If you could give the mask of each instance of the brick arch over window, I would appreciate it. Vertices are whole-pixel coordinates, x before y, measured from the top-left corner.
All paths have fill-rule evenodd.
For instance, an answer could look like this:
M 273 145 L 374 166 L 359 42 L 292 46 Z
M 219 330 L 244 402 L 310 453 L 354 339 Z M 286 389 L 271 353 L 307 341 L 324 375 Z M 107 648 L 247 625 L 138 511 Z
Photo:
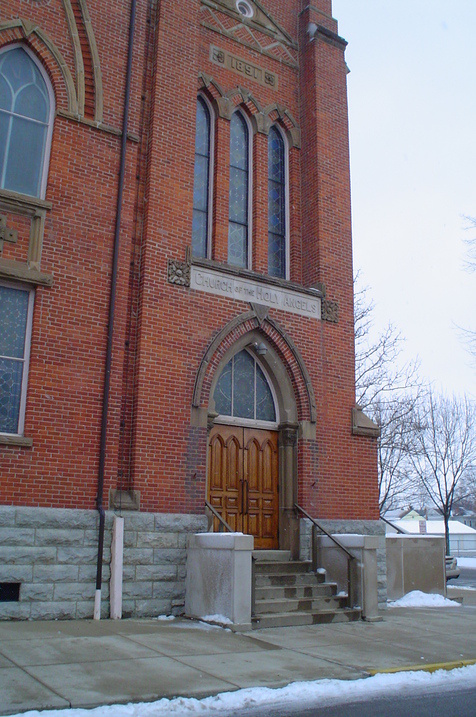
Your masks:
M 297 123 L 292 114 L 288 109 L 281 105 L 276 103 L 274 103 L 262 109 L 265 117 L 265 121 L 268 131 L 273 124 L 278 124 L 286 134 L 290 147 L 301 147 L 301 134 Z
M 43 65 L 50 78 L 55 95 L 56 108 L 78 115 L 78 100 L 73 78 L 64 58 L 55 44 L 40 27 L 20 18 L 0 23 L 0 49 L 14 43 L 22 43 L 31 49 Z
M 257 332 L 262 335 L 273 348 L 283 365 L 292 385 L 299 421 L 305 421 L 316 422 L 317 414 L 315 398 L 309 374 L 300 353 L 292 340 L 278 323 L 269 317 L 261 318 L 252 310 L 235 318 L 224 327 L 210 344 L 202 360 L 196 377 L 192 403 L 195 408 L 208 407 L 213 380 L 225 354 L 245 335 Z
M 250 91 L 240 85 L 226 92 L 213 78 L 203 73 L 199 73 L 198 84 L 198 89 L 204 91 L 213 103 L 219 116 L 229 120 L 238 106 L 245 107 L 254 125 L 257 132 L 267 134 L 273 123 L 280 124 L 287 136 L 290 147 L 301 147 L 301 134 L 300 129 L 291 112 L 282 105 L 275 103 L 263 108 L 259 102 Z

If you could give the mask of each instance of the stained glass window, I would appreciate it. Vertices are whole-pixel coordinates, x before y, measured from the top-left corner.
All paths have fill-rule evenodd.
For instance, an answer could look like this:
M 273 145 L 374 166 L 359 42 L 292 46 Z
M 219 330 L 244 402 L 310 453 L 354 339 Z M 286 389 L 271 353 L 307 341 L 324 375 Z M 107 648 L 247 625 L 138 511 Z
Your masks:
M 248 263 L 248 228 L 249 220 L 248 216 L 249 186 L 249 136 L 247 124 L 240 112 L 236 112 L 232 115 L 230 131 L 230 175 L 229 200 L 228 263 L 241 267 L 246 268 Z
M 32 196 L 40 196 L 50 117 L 50 102 L 47 86 L 39 69 L 25 50 L 20 47 L 15 48 L 0 54 L 0 187 Z
M 207 257 L 209 213 L 209 185 L 210 163 L 210 113 L 204 100 L 200 96 L 197 101 L 196 116 L 195 159 L 193 209 L 192 242 L 193 255 L 199 257 Z
M 0 432 L 14 434 L 19 432 L 22 397 L 22 390 L 27 368 L 27 335 L 29 328 L 29 308 L 31 291 L 0 285 Z
M 286 217 L 285 210 L 286 206 L 285 189 L 285 148 L 284 141 L 280 133 L 276 128 L 272 127 L 269 133 L 268 142 L 268 271 L 270 275 L 286 279 Z
M 254 357 L 244 349 L 237 354 L 227 363 L 220 376 L 216 385 L 214 394 L 215 408 L 220 415 L 261 421 L 276 422 L 276 411 L 273 396 L 268 382 L 263 371 Z

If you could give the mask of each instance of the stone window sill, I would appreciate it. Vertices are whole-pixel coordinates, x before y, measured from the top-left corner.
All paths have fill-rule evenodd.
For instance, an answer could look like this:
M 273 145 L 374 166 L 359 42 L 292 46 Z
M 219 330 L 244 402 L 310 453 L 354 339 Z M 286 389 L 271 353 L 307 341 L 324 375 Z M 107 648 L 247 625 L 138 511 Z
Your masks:
M 33 444 L 33 439 L 23 436 L 18 435 L 0 434 L 0 445 L 6 445 L 24 447 L 31 447 Z

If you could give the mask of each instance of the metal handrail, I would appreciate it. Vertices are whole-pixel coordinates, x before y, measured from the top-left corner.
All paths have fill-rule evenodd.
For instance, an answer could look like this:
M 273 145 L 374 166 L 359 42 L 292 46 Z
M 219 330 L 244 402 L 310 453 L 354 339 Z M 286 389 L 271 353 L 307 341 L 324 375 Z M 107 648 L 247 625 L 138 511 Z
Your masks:
M 218 519 L 220 525 L 219 532 L 223 532 L 223 528 L 231 533 L 235 532 L 223 518 L 209 502 L 205 499 L 205 505 L 210 511 L 214 517 Z
M 300 506 L 296 503 L 294 503 L 294 508 L 305 516 L 312 524 L 312 567 L 315 572 L 317 569 L 317 555 L 316 534 L 316 530 L 318 530 L 325 535 L 342 551 L 346 554 L 347 562 L 347 607 L 353 607 L 353 587 L 352 570 L 351 566 L 353 561 L 355 560 L 355 556 L 336 538 L 331 534 Z
M 381 514 L 379 518 L 383 521 L 395 530 L 396 530 L 397 533 L 402 534 L 408 534 L 408 532 L 403 529 L 400 528 L 396 525 L 382 516 Z

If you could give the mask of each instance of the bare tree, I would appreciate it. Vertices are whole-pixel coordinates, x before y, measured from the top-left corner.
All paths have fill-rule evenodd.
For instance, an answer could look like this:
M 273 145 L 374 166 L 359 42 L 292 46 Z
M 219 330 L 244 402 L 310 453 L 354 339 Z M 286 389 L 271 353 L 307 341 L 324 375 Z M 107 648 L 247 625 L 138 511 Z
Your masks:
M 413 394 L 409 393 L 377 399 L 369 412 L 374 420 L 380 428 L 380 435 L 378 439 L 378 465 L 379 505 L 381 514 L 414 498 L 416 494 L 414 478 L 410 459 L 408 453 L 411 440 L 413 418 L 416 406 L 419 399 L 419 392 Z
M 472 490 L 476 467 L 476 405 L 467 398 L 463 398 L 440 396 L 428 391 L 426 403 L 419 403 L 412 428 L 413 438 L 412 448 L 409 453 L 414 471 L 430 500 L 444 518 L 446 549 L 448 555 L 450 550 L 449 535 L 449 521 L 454 502 L 469 497 Z
M 380 435 L 378 440 L 379 500 L 381 512 L 394 507 L 396 502 L 411 493 L 408 466 L 409 431 L 413 421 L 412 417 L 420 392 L 417 361 L 402 364 L 401 355 L 404 339 L 390 322 L 380 334 L 374 330 L 374 304 L 369 298 L 369 287 L 355 289 L 354 304 L 354 321 L 356 356 L 356 392 L 357 402 L 380 428 Z M 355 285 L 360 280 L 357 275 Z

